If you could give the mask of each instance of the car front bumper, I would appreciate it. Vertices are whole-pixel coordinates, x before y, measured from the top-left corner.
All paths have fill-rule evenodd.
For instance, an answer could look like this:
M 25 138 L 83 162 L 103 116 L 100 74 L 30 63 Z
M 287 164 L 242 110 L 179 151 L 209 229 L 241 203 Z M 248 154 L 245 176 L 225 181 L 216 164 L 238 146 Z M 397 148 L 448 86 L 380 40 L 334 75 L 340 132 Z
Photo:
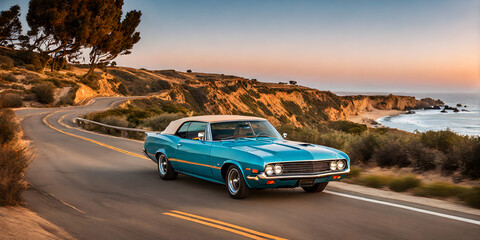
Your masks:
M 350 168 L 341 171 L 327 172 L 315 174 L 307 174 L 287 175 L 282 175 L 276 176 L 278 175 L 267 176 L 264 172 L 260 174 L 253 176 L 247 176 L 248 181 L 249 180 L 253 180 L 257 181 L 261 179 L 264 180 L 276 180 L 283 179 L 281 180 L 295 179 L 316 178 L 321 178 L 333 175 L 339 175 L 346 174 L 350 172 Z

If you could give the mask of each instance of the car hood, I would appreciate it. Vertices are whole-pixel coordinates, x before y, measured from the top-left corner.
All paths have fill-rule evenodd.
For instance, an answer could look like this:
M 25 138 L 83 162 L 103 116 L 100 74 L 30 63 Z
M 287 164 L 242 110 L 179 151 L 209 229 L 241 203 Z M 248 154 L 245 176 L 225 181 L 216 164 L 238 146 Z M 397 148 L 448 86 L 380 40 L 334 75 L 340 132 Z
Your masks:
M 299 142 L 283 140 L 240 140 L 236 141 L 223 142 L 223 146 L 242 151 L 261 157 L 266 162 L 281 162 L 303 160 L 339 159 L 344 159 L 348 158 L 345 153 L 335 149 L 323 146 Z

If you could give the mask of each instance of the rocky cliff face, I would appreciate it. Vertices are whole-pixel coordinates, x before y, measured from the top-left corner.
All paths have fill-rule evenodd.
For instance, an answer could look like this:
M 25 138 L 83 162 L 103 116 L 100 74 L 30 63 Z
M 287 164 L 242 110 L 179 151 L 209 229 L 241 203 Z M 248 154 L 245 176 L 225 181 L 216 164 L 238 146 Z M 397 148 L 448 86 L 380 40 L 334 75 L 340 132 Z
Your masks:
M 265 83 L 238 77 L 211 74 L 179 73 L 183 79 L 172 85 L 167 94 L 155 97 L 160 101 L 170 101 L 181 105 L 196 114 L 236 114 L 261 116 L 265 117 L 274 124 L 287 123 L 297 126 L 304 126 L 309 124 L 327 121 L 345 120 L 347 116 L 359 114 L 365 111 L 376 109 L 389 110 L 393 109 L 402 110 L 437 104 L 442 102 L 428 102 L 424 100 L 418 100 L 413 97 L 392 95 L 384 96 L 339 96 L 329 91 L 322 91 L 301 86 L 296 86 L 283 84 Z

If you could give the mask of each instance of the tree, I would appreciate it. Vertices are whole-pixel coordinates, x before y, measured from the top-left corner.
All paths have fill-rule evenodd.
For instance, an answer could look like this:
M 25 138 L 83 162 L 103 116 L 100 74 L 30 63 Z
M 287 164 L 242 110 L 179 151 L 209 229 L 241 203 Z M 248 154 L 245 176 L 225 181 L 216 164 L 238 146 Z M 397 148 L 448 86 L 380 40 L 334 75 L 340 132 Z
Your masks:
M 0 11 L 0 46 L 9 46 L 14 47 L 14 41 L 18 39 L 22 31 L 22 27 L 21 23 L 19 19 L 20 13 L 20 9 L 19 5 L 13 5 L 10 10 Z
M 85 23 L 82 22 L 83 5 L 81 0 L 64 1 L 54 0 L 31 0 L 26 18 L 30 29 L 25 36 L 21 38 L 22 41 L 21 46 L 28 51 L 35 51 L 40 54 L 43 66 L 49 61 L 53 72 L 56 68 L 56 63 L 66 60 L 73 61 L 80 56 L 80 50 L 82 46 L 82 36 Z
M 114 59 L 119 55 L 131 54 L 130 50 L 140 39 L 140 33 L 135 31 L 140 22 L 141 12 L 135 10 L 128 12 L 123 20 L 121 20 L 123 1 L 115 1 L 117 9 L 116 10 L 121 14 L 110 22 L 112 27 L 95 35 L 95 37 L 90 38 L 87 44 L 91 49 L 89 54 L 91 66 L 87 74 L 87 76 L 94 72 L 96 64 L 107 62 Z
M 141 12 L 137 11 L 132 11 L 127 13 L 124 20 L 122 22 L 122 13 L 123 0 L 105 0 L 101 1 L 93 0 L 70 0 L 66 1 L 58 0 L 31 0 L 29 4 L 29 10 L 27 14 L 27 21 L 31 29 L 23 39 L 23 47 L 29 50 L 36 50 L 43 56 L 45 61 L 50 61 L 53 72 L 56 63 L 66 59 L 70 62 L 78 60 L 81 48 L 90 48 L 90 61 L 92 65 L 87 75 L 91 75 L 97 63 L 106 63 L 121 54 L 128 54 L 133 45 L 140 40 L 139 32 L 134 32 L 140 21 Z

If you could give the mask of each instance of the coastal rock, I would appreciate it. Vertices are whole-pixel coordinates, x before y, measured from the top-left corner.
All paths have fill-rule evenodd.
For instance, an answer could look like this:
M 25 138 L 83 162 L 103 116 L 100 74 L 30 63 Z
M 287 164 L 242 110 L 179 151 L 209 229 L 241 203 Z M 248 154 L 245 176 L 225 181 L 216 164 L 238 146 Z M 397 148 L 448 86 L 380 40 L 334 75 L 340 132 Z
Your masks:
M 415 111 L 409 110 L 404 114 L 415 114 Z
M 464 109 L 460 110 L 464 112 L 469 112 L 469 110 Z
M 443 113 L 447 113 L 446 108 L 445 108 L 440 112 Z
M 427 98 L 423 98 L 419 100 L 418 101 L 417 105 L 413 108 L 417 109 L 428 108 L 434 106 L 439 106 L 444 105 L 444 102 L 439 99 L 436 100 L 432 98 L 428 97 Z
M 460 107 L 462 107 L 462 105 L 463 104 L 459 103 L 455 106 Z
M 458 108 L 454 108 L 454 112 L 459 112 L 459 109 Z

